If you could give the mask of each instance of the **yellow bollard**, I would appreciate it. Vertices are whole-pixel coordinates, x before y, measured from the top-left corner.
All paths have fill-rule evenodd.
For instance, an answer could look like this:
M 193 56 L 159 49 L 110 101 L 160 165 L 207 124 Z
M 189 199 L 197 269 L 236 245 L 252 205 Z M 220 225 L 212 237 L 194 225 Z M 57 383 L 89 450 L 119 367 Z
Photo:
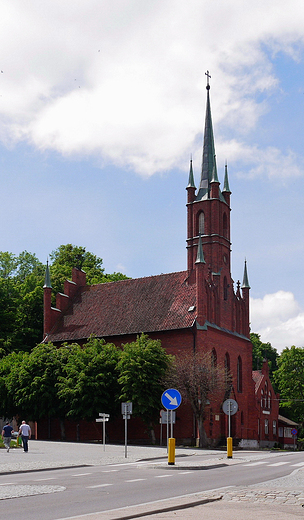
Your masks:
M 228 437 L 227 440 L 227 458 L 232 458 L 233 454 L 233 448 L 232 441 L 233 441 L 232 437 Z
M 175 438 L 169 438 L 168 441 L 168 465 L 174 465 L 175 463 Z

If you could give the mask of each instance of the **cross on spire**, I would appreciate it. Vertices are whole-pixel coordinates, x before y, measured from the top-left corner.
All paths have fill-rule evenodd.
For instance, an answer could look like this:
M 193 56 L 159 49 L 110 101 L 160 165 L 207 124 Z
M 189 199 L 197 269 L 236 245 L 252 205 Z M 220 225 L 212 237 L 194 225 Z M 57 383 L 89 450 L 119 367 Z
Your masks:
M 208 90 L 210 89 L 209 80 L 211 78 L 211 74 L 210 76 L 208 69 L 206 73 L 205 71 L 205 75 L 207 76 L 207 84 L 206 89 Z

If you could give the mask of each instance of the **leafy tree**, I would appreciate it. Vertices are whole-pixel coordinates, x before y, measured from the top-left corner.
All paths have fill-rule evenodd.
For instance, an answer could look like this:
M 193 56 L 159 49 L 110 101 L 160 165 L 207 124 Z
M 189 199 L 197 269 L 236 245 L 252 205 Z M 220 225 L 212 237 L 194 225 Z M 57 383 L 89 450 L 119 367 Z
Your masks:
M 299 423 L 303 424 L 304 410 L 304 348 L 292 346 L 291 348 L 285 348 L 282 352 L 278 359 L 278 369 L 274 374 L 274 378 L 280 394 L 280 407 L 289 418 Z
M 152 340 L 147 335 L 141 334 L 135 342 L 123 345 L 123 350 L 117 367 L 119 372 L 119 377 L 118 381 L 121 386 L 121 392 L 120 399 L 124 401 L 133 401 L 133 414 L 141 418 L 147 426 L 153 443 L 155 441 L 155 435 L 153 426 L 159 417 L 160 401 L 161 395 L 165 388 L 163 381 L 172 363 L 172 357 L 166 354 L 166 351 L 162 348 L 160 340 Z
M 127 277 L 121 273 L 105 274 L 102 266 L 103 260 L 92 253 L 86 251 L 84 247 L 76 246 L 70 244 L 60 246 L 49 255 L 52 262 L 50 269 L 52 284 L 55 293 L 63 291 L 63 287 L 65 279 L 70 279 L 72 268 L 77 267 L 85 271 L 88 285 L 89 285 L 111 281 L 115 281 L 123 279 L 127 279 Z
M 117 365 L 121 352 L 114 344 L 106 344 L 104 340 L 91 337 L 82 347 L 77 344 L 69 345 L 70 349 L 70 353 L 67 362 L 63 368 L 63 373 L 59 378 L 56 384 L 59 398 L 64 402 L 67 410 L 67 417 L 77 421 L 81 419 L 93 420 L 97 417 L 99 412 L 109 413 L 111 416 L 116 415 L 119 410 L 119 405 L 118 400 L 120 388 L 117 379 Z
M 257 370 L 261 368 L 263 364 L 263 360 L 266 359 L 268 360 L 269 371 L 269 375 L 272 382 L 274 381 L 273 374 L 278 368 L 277 362 L 279 355 L 277 351 L 269 342 L 265 343 L 262 342 L 259 334 L 255 333 L 251 333 L 250 337 L 253 348 L 252 350 L 253 370 Z
M 175 366 L 171 375 L 171 383 L 179 389 L 184 399 L 189 402 L 197 421 L 199 433 L 199 447 L 208 447 L 208 441 L 204 426 L 205 415 L 205 411 L 208 401 L 214 404 L 222 401 L 229 396 L 231 385 L 231 376 L 223 366 L 214 363 L 210 354 L 198 352 L 196 353 L 188 352 L 175 359 Z
M 18 406 L 17 408 L 15 397 L 16 393 L 16 389 L 12 381 L 12 374 L 16 374 L 19 370 L 22 363 L 24 352 L 13 352 L 8 355 L 3 355 L 0 361 L 0 417 L 12 418 L 18 415 L 19 411 Z

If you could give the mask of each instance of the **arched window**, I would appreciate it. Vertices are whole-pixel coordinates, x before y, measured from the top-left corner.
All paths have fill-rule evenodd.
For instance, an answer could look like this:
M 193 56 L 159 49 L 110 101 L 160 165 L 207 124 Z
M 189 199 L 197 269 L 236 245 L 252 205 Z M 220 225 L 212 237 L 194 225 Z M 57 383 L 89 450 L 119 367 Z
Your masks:
M 266 380 L 265 385 L 264 400 L 264 408 L 267 408 L 267 404 L 268 392 L 268 385 Z
M 228 298 L 228 287 L 227 278 L 225 275 L 224 280 L 224 300 L 227 300 Z
M 237 390 L 238 392 L 242 392 L 242 360 L 240 356 L 238 356 L 237 365 Z
M 226 238 L 228 238 L 228 230 L 227 217 L 226 213 L 224 213 L 223 218 L 223 236 Z
M 217 365 L 217 356 L 216 351 L 213 347 L 211 354 L 211 362 L 213 367 L 216 367 Z
M 261 408 L 265 407 L 264 406 L 264 392 L 262 388 L 261 393 Z
M 225 370 L 228 371 L 230 370 L 230 357 L 228 352 L 226 352 L 225 356 L 224 367 L 225 365 Z
M 268 407 L 270 410 L 271 406 L 271 393 L 269 390 L 268 397 Z
M 205 233 L 205 217 L 204 212 L 200 212 L 199 214 L 198 227 L 198 234 L 204 235 Z

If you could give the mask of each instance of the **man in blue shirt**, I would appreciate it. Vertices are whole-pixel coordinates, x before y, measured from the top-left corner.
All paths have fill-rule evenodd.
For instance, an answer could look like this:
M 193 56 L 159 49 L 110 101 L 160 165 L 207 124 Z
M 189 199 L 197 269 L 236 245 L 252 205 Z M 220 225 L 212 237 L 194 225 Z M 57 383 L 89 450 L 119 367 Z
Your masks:
M 14 431 L 12 427 L 11 425 L 10 427 L 9 421 L 7 421 L 5 426 L 3 427 L 2 434 L 3 441 L 5 446 L 7 450 L 7 452 L 9 452 L 11 439 L 11 435 Z

